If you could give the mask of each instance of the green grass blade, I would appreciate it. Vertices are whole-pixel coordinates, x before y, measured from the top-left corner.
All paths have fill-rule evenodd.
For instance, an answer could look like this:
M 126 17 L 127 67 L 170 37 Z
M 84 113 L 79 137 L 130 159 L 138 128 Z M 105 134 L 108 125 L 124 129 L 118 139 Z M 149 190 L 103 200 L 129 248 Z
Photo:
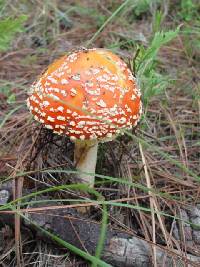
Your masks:
M 24 104 L 19 106 L 18 106 L 10 111 L 4 118 L 0 124 L 0 130 L 6 122 L 12 115 L 13 114 L 17 111 L 24 106 Z
M 119 6 L 112 14 L 102 25 L 98 30 L 86 44 L 86 47 L 88 47 L 95 41 L 98 36 L 112 19 L 127 5 L 130 0 L 127 0 Z

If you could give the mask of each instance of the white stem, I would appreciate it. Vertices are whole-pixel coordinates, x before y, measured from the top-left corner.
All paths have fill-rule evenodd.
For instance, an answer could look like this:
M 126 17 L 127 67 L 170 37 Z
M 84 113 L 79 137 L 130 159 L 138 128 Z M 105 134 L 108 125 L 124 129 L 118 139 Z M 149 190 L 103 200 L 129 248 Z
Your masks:
M 95 174 L 96 164 L 97 158 L 98 142 L 93 143 L 81 141 L 77 141 L 76 143 L 75 141 L 75 146 L 74 159 L 76 164 L 77 170 L 79 170 L 81 172 L 91 173 L 91 174 L 91 175 L 87 174 L 80 173 L 79 176 L 83 183 L 85 183 L 89 184 L 90 188 L 94 186 L 94 179 L 95 175 L 92 175 Z

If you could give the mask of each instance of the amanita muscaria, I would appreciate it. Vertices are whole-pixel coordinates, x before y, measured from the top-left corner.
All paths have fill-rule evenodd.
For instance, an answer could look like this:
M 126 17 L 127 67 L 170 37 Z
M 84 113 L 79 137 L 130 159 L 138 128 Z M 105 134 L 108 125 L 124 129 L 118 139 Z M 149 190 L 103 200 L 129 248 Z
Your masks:
M 137 125 L 141 114 L 142 106 L 140 96 L 140 92 L 137 87 L 135 78 L 125 62 L 121 60 L 118 56 L 107 50 L 103 49 L 94 48 L 73 52 L 64 56 L 52 63 L 36 82 L 32 85 L 30 95 L 27 101 L 27 105 L 36 120 L 43 124 L 47 128 L 58 134 L 68 135 L 75 144 L 75 148 L 74 157 L 77 168 L 80 172 L 79 176 L 84 183 L 88 183 L 90 186 L 94 186 L 94 175 L 89 175 L 95 173 L 97 154 L 98 142 L 105 142 L 114 138 L 123 131 Z

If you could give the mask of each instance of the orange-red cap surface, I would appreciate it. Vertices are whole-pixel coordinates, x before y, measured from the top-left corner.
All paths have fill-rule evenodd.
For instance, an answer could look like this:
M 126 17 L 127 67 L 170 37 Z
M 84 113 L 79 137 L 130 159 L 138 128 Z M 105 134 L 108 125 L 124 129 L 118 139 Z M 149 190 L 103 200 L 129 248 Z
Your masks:
M 139 89 L 137 88 L 136 81 L 127 65 L 117 56 L 111 52 L 104 49 L 95 49 L 82 50 L 74 52 L 59 59 L 49 66 L 45 73 L 32 85 L 30 95 L 27 101 L 27 105 L 36 120 L 44 124 L 45 127 L 51 129 L 56 133 L 61 134 L 67 134 L 73 140 L 79 139 L 84 140 L 111 138 L 120 132 L 121 129 L 129 129 L 136 125 L 140 117 L 142 108 Z

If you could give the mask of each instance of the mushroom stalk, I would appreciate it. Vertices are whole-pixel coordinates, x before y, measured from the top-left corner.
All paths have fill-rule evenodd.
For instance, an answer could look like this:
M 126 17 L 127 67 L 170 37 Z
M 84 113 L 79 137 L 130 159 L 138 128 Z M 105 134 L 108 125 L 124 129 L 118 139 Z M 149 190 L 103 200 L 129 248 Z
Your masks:
M 93 142 L 83 141 L 76 141 L 75 144 L 74 159 L 76 166 L 77 170 L 81 172 L 78 175 L 79 177 L 83 183 L 87 184 L 91 187 L 95 186 L 94 185 L 95 172 L 97 159 L 98 142 L 97 141 Z M 90 174 L 85 174 L 87 173 L 92 173 Z

